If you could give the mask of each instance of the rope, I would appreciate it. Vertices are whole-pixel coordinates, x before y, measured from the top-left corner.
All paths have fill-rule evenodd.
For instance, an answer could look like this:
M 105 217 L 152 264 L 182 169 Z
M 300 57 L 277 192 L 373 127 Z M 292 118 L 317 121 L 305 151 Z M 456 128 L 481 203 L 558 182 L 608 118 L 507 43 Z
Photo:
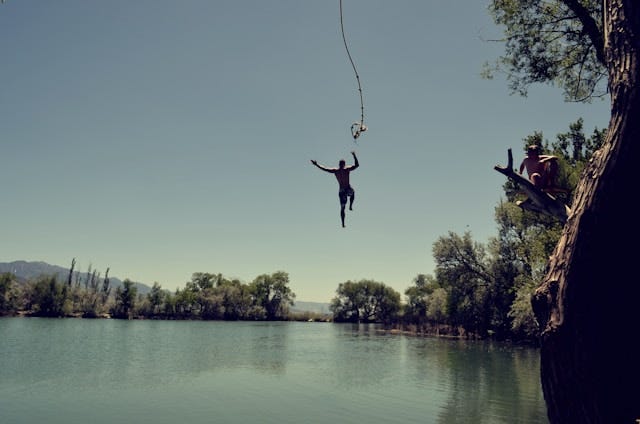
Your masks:
M 342 36 L 346 52 L 349 60 L 353 69 L 357 82 L 360 100 L 361 113 L 361 117 L 360 122 L 354 122 L 351 126 L 351 132 L 355 142 L 362 132 L 366 131 L 367 128 L 364 123 L 364 106 L 362 90 L 360 79 L 359 75 L 349 49 L 345 34 L 344 28 L 343 9 L 342 0 L 340 0 L 340 20 Z

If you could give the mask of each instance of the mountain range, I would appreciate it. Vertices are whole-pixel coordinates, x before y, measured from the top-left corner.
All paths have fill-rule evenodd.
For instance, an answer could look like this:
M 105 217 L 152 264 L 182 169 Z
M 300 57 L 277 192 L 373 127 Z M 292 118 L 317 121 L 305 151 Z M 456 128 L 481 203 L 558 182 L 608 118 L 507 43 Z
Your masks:
M 16 276 L 19 282 L 25 282 L 29 280 L 43 276 L 50 276 L 55 275 L 59 281 L 67 281 L 69 274 L 69 268 L 65 268 L 60 266 L 54 265 L 39 261 L 32 262 L 20 260 L 18 261 L 0 263 L 0 274 L 8 272 Z M 74 270 L 74 282 L 77 278 L 82 283 L 92 276 L 88 272 L 81 272 L 78 270 Z M 137 287 L 138 293 L 145 294 L 151 290 L 150 286 L 143 283 L 134 282 L 134 286 Z M 123 284 L 122 280 L 118 278 L 109 276 L 110 285 L 115 289 Z M 99 279 L 100 285 L 104 277 L 104 271 L 97 270 L 96 275 L 100 273 Z

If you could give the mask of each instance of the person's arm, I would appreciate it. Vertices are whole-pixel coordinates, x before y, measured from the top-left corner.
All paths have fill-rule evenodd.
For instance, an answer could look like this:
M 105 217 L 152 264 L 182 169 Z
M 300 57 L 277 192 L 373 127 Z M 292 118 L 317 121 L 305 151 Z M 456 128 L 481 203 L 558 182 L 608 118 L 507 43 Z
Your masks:
M 540 158 L 539 162 L 542 163 L 553 160 L 557 160 L 558 159 L 556 156 L 550 155 L 541 155 Z
M 353 151 L 351 152 L 354 159 L 354 164 L 351 169 L 353 170 L 354 169 L 358 168 L 359 166 L 358 158 L 357 157 L 355 151 Z
M 525 167 L 525 165 L 526 159 L 524 159 L 521 164 L 519 170 L 519 174 L 522 174 Z
M 327 172 L 332 173 L 334 172 L 334 170 L 323 166 L 324 165 L 317 164 L 319 163 L 315 160 L 311 160 L 311 163 L 320 169 Z

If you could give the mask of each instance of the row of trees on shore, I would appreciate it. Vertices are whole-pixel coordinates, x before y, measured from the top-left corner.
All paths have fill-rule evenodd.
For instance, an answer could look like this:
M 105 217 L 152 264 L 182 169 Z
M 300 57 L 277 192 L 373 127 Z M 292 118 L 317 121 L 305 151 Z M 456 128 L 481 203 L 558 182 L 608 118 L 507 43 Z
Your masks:
M 78 317 L 93 318 L 97 317 L 163 319 L 243 320 L 280 320 L 288 318 L 288 308 L 293 302 L 295 295 L 288 286 L 289 275 L 282 271 L 261 275 L 248 284 L 224 278 L 221 274 L 195 273 L 185 287 L 172 292 L 165 290 L 157 283 L 145 294 L 139 293 L 136 285 L 127 279 L 114 290 L 107 275 L 102 281 L 95 280 L 95 274 L 87 274 L 84 284 L 77 280 L 74 284 L 72 279 L 74 259 L 68 281 L 62 282 L 55 276 L 44 275 L 20 285 L 14 275 L 7 273 L 0 275 L 0 315 L 22 314 L 45 317 Z
M 531 305 L 531 296 L 543 277 L 548 259 L 560 236 L 562 223 L 551 217 L 522 210 L 514 202 L 523 196 L 516 185 L 507 180 L 504 186 L 506 200 L 499 203 L 494 211 L 499 234 L 485 243 L 474 241 L 469 231 L 461 235 L 451 232 L 438 238 L 433 244 L 432 251 L 436 265 L 434 275 L 418 274 L 403 296 L 385 283 L 372 280 L 348 281 L 339 284 L 330 305 L 331 315 L 292 313 L 290 309 L 296 296 L 289 287 L 289 275 L 283 271 L 257 276 L 250 284 L 227 278 L 220 274 L 197 272 L 183 288 L 169 293 L 156 282 L 147 294 L 138 293 L 137 287 L 128 279 L 114 289 L 110 283 L 107 270 L 103 279 L 95 272 L 86 274 L 84 281 L 74 271 L 75 259 L 65 282 L 53 276 L 45 276 L 20 284 L 12 274 L 0 275 L 0 315 L 21 313 L 38 316 L 55 317 L 66 316 L 163 319 L 240 320 L 279 320 L 298 319 L 331 320 L 337 322 L 376 322 L 420 332 L 511 339 L 536 340 L 538 329 Z M 591 135 L 585 136 L 581 119 L 569 125 L 569 131 L 559 135 L 550 144 L 539 131 L 523 139 L 524 146 L 539 144 L 546 153 L 557 156 L 560 166 L 557 184 L 567 190 L 564 200 L 570 204 L 571 194 L 585 165 L 604 138 L 604 131 L 596 129 Z

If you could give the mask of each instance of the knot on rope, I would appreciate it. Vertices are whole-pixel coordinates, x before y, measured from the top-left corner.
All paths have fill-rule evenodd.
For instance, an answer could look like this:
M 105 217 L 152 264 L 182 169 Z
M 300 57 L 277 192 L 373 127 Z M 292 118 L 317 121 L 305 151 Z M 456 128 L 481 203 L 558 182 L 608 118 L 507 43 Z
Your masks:
M 361 133 L 365 132 L 367 129 L 366 125 L 362 122 L 354 122 L 351 126 L 351 132 L 354 139 L 355 140 L 359 137 Z

